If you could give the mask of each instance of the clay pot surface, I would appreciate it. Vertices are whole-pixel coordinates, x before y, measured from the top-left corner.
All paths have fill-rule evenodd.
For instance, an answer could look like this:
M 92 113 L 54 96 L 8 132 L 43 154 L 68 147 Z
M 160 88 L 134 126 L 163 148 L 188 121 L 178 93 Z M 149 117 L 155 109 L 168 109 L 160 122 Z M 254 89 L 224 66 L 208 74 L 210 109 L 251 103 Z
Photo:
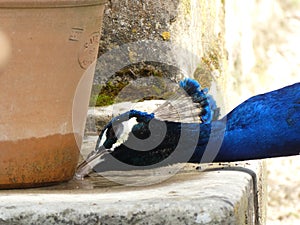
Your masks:
M 0 188 L 17 188 L 38 186 L 65 181 L 72 179 L 77 165 L 86 116 L 98 49 L 105 0 L 99 0 L 30 0 L 8 1 L 0 0 L 0 31 L 6 38 L 10 51 L 4 65 L 0 63 Z

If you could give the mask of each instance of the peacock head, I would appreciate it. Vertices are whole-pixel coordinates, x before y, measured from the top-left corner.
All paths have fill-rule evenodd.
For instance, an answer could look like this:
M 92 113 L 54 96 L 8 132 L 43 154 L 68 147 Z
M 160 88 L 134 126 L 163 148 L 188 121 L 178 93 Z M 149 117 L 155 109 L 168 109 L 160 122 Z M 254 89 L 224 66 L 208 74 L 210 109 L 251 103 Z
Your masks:
M 154 117 L 154 113 L 148 113 L 135 110 L 131 110 L 113 118 L 104 128 L 101 132 L 98 138 L 96 145 L 95 150 L 88 155 L 86 160 L 79 165 L 75 177 L 78 179 L 82 179 L 98 164 L 105 160 L 103 156 L 107 154 L 113 153 L 116 149 L 120 150 L 122 147 L 126 149 L 124 145 L 130 139 L 138 138 L 139 139 L 147 139 L 150 135 L 149 124 Z
M 104 149 L 112 151 L 128 140 L 129 136 L 133 133 L 137 133 L 137 130 L 139 134 L 147 135 L 147 125 L 154 117 L 153 113 L 149 114 L 145 112 L 141 112 L 136 110 L 131 110 L 112 119 L 104 128 L 100 134 L 96 146 L 95 151 L 100 151 Z

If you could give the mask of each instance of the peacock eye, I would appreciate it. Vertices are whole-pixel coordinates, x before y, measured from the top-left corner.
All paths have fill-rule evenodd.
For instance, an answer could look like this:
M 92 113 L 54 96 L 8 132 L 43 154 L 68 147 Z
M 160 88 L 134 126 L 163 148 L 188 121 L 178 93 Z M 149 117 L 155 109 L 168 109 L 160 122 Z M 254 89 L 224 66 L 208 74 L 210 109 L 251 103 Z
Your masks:
M 107 133 L 107 138 L 111 139 L 115 137 L 115 133 L 113 128 L 112 127 L 110 128 L 109 129 Z

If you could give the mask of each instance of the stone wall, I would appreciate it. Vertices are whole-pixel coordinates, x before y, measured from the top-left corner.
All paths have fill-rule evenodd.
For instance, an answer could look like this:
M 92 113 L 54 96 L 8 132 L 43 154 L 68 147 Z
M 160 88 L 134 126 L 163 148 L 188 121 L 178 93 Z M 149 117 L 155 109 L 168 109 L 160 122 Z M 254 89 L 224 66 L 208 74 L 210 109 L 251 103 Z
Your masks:
M 120 1 L 113 0 L 108 2 L 105 12 L 104 24 L 100 46 L 100 53 L 96 71 L 95 83 L 103 83 L 109 79 L 115 72 L 129 65 L 136 64 L 143 62 L 149 62 L 157 68 L 161 70 L 166 74 L 171 73 L 170 77 L 177 78 L 181 78 L 184 76 L 197 78 L 201 83 L 203 87 L 210 87 L 214 93 L 215 97 L 225 92 L 226 70 L 226 59 L 224 23 L 225 16 L 224 11 L 225 8 L 221 0 L 208 1 L 200 0 L 168 0 L 164 1 L 158 0 L 134 1 L 136 0 Z M 172 65 L 173 70 L 170 71 L 168 65 Z

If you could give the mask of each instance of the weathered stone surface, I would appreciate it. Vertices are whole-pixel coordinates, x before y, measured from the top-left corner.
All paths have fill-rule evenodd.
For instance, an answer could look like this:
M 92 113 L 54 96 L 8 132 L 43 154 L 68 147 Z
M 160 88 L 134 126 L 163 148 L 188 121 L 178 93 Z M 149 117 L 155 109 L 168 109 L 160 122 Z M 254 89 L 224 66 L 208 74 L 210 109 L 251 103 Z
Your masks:
M 148 170 L 130 171 L 120 171 L 104 172 L 100 174 L 94 174 L 82 181 L 73 180 L 67 183 L 49 187 L 21 190 L 2 190 L 0 194 L 0 224 L 6 225 L 23 224 L 49 225 L 56 224 L 92 224 L 200 224 L 204 225 L 219 224 L 226 224 L 230 225 L 239 224 L 263 224 L 265 213 L 265 198 L 264 165 L 259 161 L 227 164 L 177 164 L 170 166 Z M 85 138 L 81 152 L 84 158 L 94 148 L 97 136 Z
M 106 172 L 100 175 L 95 175 L 82 181 L 73 181 L 59 185 L 50 187 L 22 190 L 1 191 L 0 200 L 0 224 L 41 224 L 45 225 L 60 224 L 169 224 L 226 224 L 230 225 L 239 224 L 263 224 L 264 216 L 264 206 L 261 204 L 265 195 L 265 191 L 262 180 L 264 171 L 264 164 L 255 161 L 251 163 L 219 164 L 207 164 L 199 166 L 195 164 L 183 165 L 179 164 L 167 167 L 141 171 L 111 172 Z M 86 152 L 92 151 L 96 139 L 92 138 L 85 141 L 83 149 Z M 177 173 L 173 174 L 174 169 Z

